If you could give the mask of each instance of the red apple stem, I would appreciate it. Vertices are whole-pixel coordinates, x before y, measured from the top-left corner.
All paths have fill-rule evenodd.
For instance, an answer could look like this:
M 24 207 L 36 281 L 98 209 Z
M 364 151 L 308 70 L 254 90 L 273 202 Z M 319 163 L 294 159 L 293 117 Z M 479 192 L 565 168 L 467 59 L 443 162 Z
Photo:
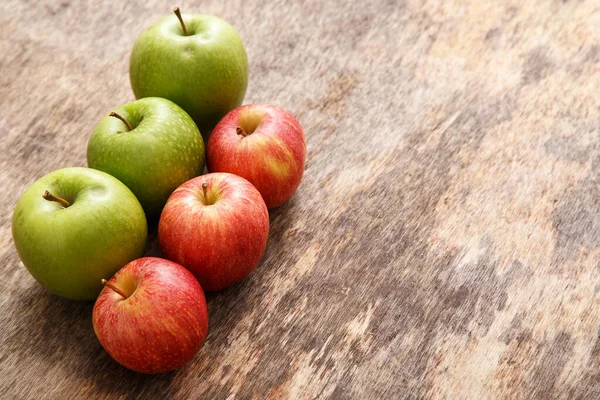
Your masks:
M 179 20 L 183 30 L 184 34 L 184 36 L 188 36 L 188 32 L 185 25 L 183 20 L 181 14 L 179 7 L 175 7 L 174 9 L 173 7 L 173 11 Z
M 242 128 L 238 126 L 237 128 L 236 126 L 236 133 L 239 135 L 243 135 L 241 136 L 246 137 L 248 135 Z
M 69 207 L 71 204 L 66 200 L 57 196 L 52 195 L 47 189 L 42 196 L 45 200 L 57 202 L 59 203 L 65 208 Z
M 125 299 L 129 298 L 128 297 L 127 295 L 115 286 L 104 279 L 102 279 L 101 282 L 103 285 L 108 287 L 117 293 Z
M 203 193 L 204 197 L 205 204 L 208 203 L 208 185 L 206 182 L 202 184 Z
M 117 113 L 115 112 L 111 112 L 109 115 L 109 116 L 114 117 L 122 121 L 127 127 L 130 132 L 133 128 L 132 127 L 126 119 Z

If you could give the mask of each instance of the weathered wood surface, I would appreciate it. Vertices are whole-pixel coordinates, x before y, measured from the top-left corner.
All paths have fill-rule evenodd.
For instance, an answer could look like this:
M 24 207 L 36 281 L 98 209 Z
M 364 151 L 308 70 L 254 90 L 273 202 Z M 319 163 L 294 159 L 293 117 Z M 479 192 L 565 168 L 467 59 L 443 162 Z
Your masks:
M 353 399 L 426 398 L 437 399 L 600 398 L 600 3 L 596 1 L 520 0 L 422 0 L 355 2 L 286 2 L 208 1 L 179 4 L 184 11 L 216 14 L 234 23 L 247 46 L 252 71 L 246 102 L 277 103 L 297 115 L 308 136 L 308 163 L 303 183 L 292 200 L 271 214 L 272 227 L 267 253 L 254 274 L 233 288 L 209 296 L 210 331 L 205 347 L 188 368 L 154 378 L 131 373 L 113 362 L 94 337 L 91 321 L 92 305 L 63 301 L 40 288 L 20 264 L 10 237 L 10 213 L 21 192 L 38 177 L 60 167 L 85 165 L 85 145 L 94 125 L 111 107 L 133 100 L 128 80 L 128 53 L 138 32 L 176 5 L 161 1 L 100 2 L 3 0 L 0 4 L 0 188 L 0 398 L 234 398 Z

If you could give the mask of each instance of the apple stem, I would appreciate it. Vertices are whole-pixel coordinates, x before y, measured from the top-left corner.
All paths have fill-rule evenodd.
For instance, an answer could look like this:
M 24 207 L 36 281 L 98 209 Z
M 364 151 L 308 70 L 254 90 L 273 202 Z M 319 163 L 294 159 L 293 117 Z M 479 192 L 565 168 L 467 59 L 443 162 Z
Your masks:
M 242 128 L 238 126 L 237 128 L 236 126 L 236 133 L 239 135 L 243 135 L 241 136 L 246 137 L 248 135 Z
M 115 112 L 111 112 L 109 115 L 109 116 L 114 117 L 122 121 L 127 127 L 129 131 L 133 130 L 132 126 L 129 123 L 125 118 Z
M 104 279 L 101 279 L 102 286 L 103 285 L 108 287 L 117 293 L 125 299 L 126 299 L 129 297 L 126 295 L 119 289 L 115 286 Z
M 206 182 L 202 184 L 203 193 L 204 197 L 205 204 L 209 203 L 208 202 L 208 185 Z
M 65 208 L 69 207 L 71 204 L 66 200 L 62 198 L 52 195 L 47 189 L 42 196 L 45 200 L 57 202 L 59 203 Z
M 188 32 L 185 25 L 181 15 L 180 10 L 178 7 L 174 7 L 176 8 L 173 8 L 173 11 L 176 15 L 179 20 L 183 30 L 184 34 L 184 36 L 188 36 Z

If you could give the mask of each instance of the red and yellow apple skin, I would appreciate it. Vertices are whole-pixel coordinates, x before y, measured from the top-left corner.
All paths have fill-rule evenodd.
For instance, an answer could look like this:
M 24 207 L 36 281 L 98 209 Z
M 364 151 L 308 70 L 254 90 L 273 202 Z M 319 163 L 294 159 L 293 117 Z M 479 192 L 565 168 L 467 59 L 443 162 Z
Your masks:
M 209 172 L 229 172 L 247 179 L 258 189 L 269 209 L 277 207 L 287 201 L 297 190 L 303 175 L 306 155 L 306 143 L 303 131 L 298 121 L 287 111 L 277 106 L 257 104 L 239 107 L 231 111 L 219 122 L 210 135 L 207 147 L 207 164 Z
M 166 203 L 160 218 L 158 232 L 160 246 L 166 257 L 182 265 L 191 271 L 206 291 L 214 291 L 223 289 L 243 279 L 255 268 L 264 253 L 269 233 L 269 217 L 267 208 L 260 194 L 252 184 L 241 177 L 226 173 L 213 173 L 194 178 L 177 188 Z
M 96 302 L 93 311 L 93 324 L 95 333 L 103 347 L 117 362 L 130 369 L 139 373 L 152 374 L 167 372 L 184 366 L 196 355 L 202 346 L 208 330 L 208 313 L 204 293 L 194 276 L 183 267 L 173 262 L 161 258 L 147 257 L 132 261 L 119 270 L 105 285 Z M 126 298 L 109 286 L 119 289 Z

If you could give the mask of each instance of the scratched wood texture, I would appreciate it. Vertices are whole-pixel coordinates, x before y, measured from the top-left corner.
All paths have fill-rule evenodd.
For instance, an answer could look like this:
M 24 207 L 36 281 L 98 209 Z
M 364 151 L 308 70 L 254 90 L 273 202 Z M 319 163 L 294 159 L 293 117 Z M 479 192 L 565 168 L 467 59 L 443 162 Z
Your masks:
M 33 399 L 117 398 L 296 399 L 592 399 L 600 397 L 600 3 L 596 1 L 510 0 L 427 0 L 340 2 L 183 1 L 179 4 L 157 0 L 120 2 L 4 0 L 0 4 L 0 345 L 0 398 Z M 297 115 L 308 136 L 308 160 L 304 181 L 291 201 L 271 213 L 271 230 L 267 252 L 252 276 L 228 290 L 209 295 L 210 331 L 204 348 L 187 368 L 157 377 L 134 374 L 113 362 L 94 337 L 91 320 L 92 306 L 55 298 L 37 285 L 20 264 L 9 233 L 12 209 L 22 191 L 37 178 L 60 167 L 85 165 L 86 141 L 98 120 L 114 106 L 133 100 L 128 79 L 128 56 L 134 40 L 144 27 L 167 13 L 176 4 L 185 11 L 221 15 L 238 29 L 248 49 L 251 76 L 245 103 L 265 102 L 281 105 Z

